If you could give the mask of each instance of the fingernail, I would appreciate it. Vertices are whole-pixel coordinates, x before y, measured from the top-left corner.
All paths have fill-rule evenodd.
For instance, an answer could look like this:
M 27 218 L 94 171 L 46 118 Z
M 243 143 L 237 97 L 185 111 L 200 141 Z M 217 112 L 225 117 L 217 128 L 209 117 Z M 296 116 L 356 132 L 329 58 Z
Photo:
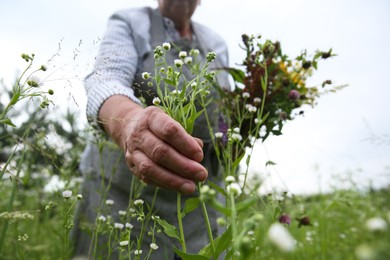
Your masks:
M 193 183 L 184 183 L 180 188 L 180 193 L 187 194 L 193 193 L 195 190 L 195 184 Z
M 194 154 L 194 158 L 193 159 L 198 162 L 201 162 L 203 159 L 204 155 L 202 150 Z
M 204 171 L 202 171 L 197 173 L 196 173 L 194 177 L 195 180 L 199 181 L 203 181 L 207 179 L 208 173 Z

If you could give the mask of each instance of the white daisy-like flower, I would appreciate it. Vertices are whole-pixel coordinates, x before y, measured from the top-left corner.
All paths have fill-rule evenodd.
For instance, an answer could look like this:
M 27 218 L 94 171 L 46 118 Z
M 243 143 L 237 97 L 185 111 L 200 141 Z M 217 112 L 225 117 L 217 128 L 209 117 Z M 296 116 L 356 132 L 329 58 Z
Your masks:
M 185 57 L 184 59 L 184 63 L 188 65 L 190 65 L 191 64 L 193 60 L 192 57 Z
M 163 49 L 167 51 L 170 50 L 171 46 L 171 44 L 167 42 L 166 42 L 162 44 L 162 47 L 165 48 Z
M 248 237 L 249 236 L 252 236 L 256 233 L 252 230 L 251 230 L 247 232 Z
M 174 90 L 170 93 L 173 95 L 180 95 L 181 94 L 181 90 Z
M 255 113 L 257 111 L 257 107 L 256 107 L 252 105 L 248 104 L 244 106 L 246 107 L 245 108 L 251 113 Z
M 235 182 L 236 181 L 234 176 L 228 176 L 225 178 L 225 182 L 229 184 Z
M 129 223 L 126 223 L 125 226 L 127 229 L 133 229 L 133 225 Z
M 123 229 L 124 225 L 121 223 L 115 223 L 114 226 L 116 229 Z
M 70 190 L 66 190 L 62 192 L 62 194 L 63 198 L 68 199 L 72 196 L 72 191 Z
M 257 97 L 256 96 L 253 100 L 253 102 L 257 104 L 261 103 L 261 98 Z
M 232 183 L 230 184 L 226 187 L 228 195 L 229 194 L 233 194 L 235 196 L 239 196 L 242 192 L 241 187 L 236 183 Z
M 159 248 L 157 244 L 153 243 L 152 244 L 151 242 L 150 247 L 152 250 L 157 250 Z
M 259 122 L 261 121 L 257 118 L 254 119 L 255 124 L 261 123 Z
M 211 188 L 207 185 L 203 185 L 200 190 L 200 191 L 202 194 L 207 193 L 210 189 Z
M 240 128 L 236 127 L 233 129 L 233 132 L 238 133 L 240 133 Z
M 148 72 L 144 72 L 141 74 L 143 79 L 149 79 L 150 77 L 150 73 Z
M 137 206 L 142 206 L 144 202 L 144 200 L 140 199 L 138 199 L 134 201 L 134 205 Z
M 130 214 L 131 213 L 137 212 L 136 211 L 134 208 L 130 207 L 129 210 Z
M 127 246 L 129 243 L 129 241 L 127 240 L 123 241 L 120 241 L 119 244 L 121 246 Z
M 161 101 L 158 97 L 154 97 L 152 101 L 153 104 L 157 106 L 160 105 Z
M 126 215 L 126 211 L 124 210 L 119 210 L 118 213 L 120 216 L 125 216 Z
M 142 254 L 142 250 L 135 250 L 134 253 L 134 255 L 141 255 Z
M 371 231 L 383 231 L 387 230 L 387 222 L 383 219 L 379 217 L 375 217 L 368 219 L 366 222 L 366 228 Z
M 76 194 L 76 198 L 79 200 L 81 200 L 83 198 L 82 194 L 78 194 L 77 196 Z
M 216 132 L 215 134 L 215 138 L 222 138 L 223 137 L 223 133 L 221 132 Z
M 109 199 L 105 201 L 105 204 L 110 206 L 111 205 L 115 204 L 114 203 L 114 200 Z
M 237 133 L 233 133 L 231 136 L 232 140 L 235 141 L 241 141 L 242 140 L 242 136 L 241 135 Z
M 243 92 L 242 95 L 243 98 L 249 98 L 250 97 L 250 93 L 248 92 Z
M 185 51 L 180 51 L 178 57 L 179 55 L 179 58 L 183 59 L 187 57 L 187 52 Z
M 99 221 L 104 222 L 108 219 L 104 216 L 102 215 L 101 214 L 98 218 Z
M 286 227 L 279 223 L 275 223 L 270 226 L 270 227 L 268 231 L 268 237 L 272 243 L 282 251 L 285 252 L 290 252 L 294 250 L 296 245 L 296 241 L 295 240 L 291 235 Z
M 183 63 L 183 61 L 179 59 L 175 59 L 174 61 L 174 65 L 178 68 L 182 67 Z
M 197 86 L 197 82 L 195 81 L 190 84 L 191 88 L 196 88 Z

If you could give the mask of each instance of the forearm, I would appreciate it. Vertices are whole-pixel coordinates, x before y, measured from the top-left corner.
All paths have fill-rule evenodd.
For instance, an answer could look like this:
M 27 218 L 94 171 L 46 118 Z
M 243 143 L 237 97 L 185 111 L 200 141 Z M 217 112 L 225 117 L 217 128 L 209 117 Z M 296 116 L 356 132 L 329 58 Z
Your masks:
M 112 137 L 115 142 L 123 149 L 124 149 L 126 138 L 124 129 L 125 129 L 127 124 L 134 116 L 138 112 L 143 109 L 140 105 L 136 103 L 127 97 L 123 95 L 113 95 L 106 100 L 99 111 L 99 121 L 108 135 Z

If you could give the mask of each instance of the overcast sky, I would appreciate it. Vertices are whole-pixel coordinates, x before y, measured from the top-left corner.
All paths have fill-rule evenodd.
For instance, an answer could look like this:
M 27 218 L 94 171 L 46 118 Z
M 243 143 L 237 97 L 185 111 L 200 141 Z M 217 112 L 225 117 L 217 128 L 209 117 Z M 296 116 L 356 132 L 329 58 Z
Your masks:
M 339 56 L 319 64 L 319 70 L 310 82 L 314 85 L 331 78 L 336 84 L 349 84 L 349 87 L 336 94 L 330 94 L 321 98 L 317 107 L 307 110 L 305 116 L 288 123 L 285 127 L 283 136 L 269 138 L 265 143 L 258 145 L 251 169 L 267 179 L 263 189 L 270 190 L 274 187 L 296 193 L 327 191 L 333 184 L 346 184 L 338 179 L 351 175 L 361 187 L 366 187 L 370 181 L 377 187 L 390 183 L 390 71 L 388 63 L 390 59 L 390 2 L 386 0 L 204 0 L 194 15 L 194 20 L 206 24 L 226 39 L 229 47 L 231 66 L 241 62 L 245 55 L 238 45 L 241 40 L 241 34 L 260 34 L 267 39 L 280 41 L 285 54 L 295 58 L 304 48 L 310 52 L 332 48 Z M 94 0 L 16 0 L 10 1 L 0 0 L 0 78 L 10 85 L 17 72 L 24 68 L 25 62 L 19 57 L 23 52 L 36 54 L 37 64 L 46 63 L 53 73 L 47 78 L 47 86 L 52 86 L 65 95 L 57 95 L 59 105 L 66 95 L 73 96 L 77 104 L 71 101 L 67 103 L 81 112 L 80 120 L 86 120 L 83 113 L 85 101 L 81 80 L 91 68 L 98 45 L 98 40 L 103 35 L 109 15 L 117 9 L 146 5 L 156 6 L 156 1 L 114 0 L 110 1 Z M 277 165 L 266 168 L 264 163 L 270 159 Z M 58 52 L 56 56 L 49 61 Z

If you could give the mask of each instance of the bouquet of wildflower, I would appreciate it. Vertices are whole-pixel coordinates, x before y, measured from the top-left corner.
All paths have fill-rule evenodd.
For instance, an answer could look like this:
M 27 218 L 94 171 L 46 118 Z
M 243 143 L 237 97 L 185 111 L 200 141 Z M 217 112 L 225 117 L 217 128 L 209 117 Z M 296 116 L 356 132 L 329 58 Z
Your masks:
M 282 127 L 287 120 L 292 120 L 297 115 L 304 113 L 302 109 L 304 105 L 314 106 L 318 97 L 323 94 L 329 91 L 333 91 L 341 87 L 332 87 L 332 89 L 324 89 L 328 85 L 332 85 L 331 80 L 326 80 L 319 86 L 307 86 L 307 80 L 317 68 L 318 63 L 320 59 L 327 59 L 333 56 L 332 49 L 325 52 L 321 51 L 316 51 L 313 55 L 309 55 L 304 50 L 296 59 L 291 59 L 282 53 L 281 43 L 267 40 L 263 43 L 260 42 L 261 37 L 249 36 L 244 34 L 242 37 L 243 44 L 242 49 L 246 52 L 246 56 L 242 63 L 243 69 L 231 68 L 225 68 L 234 79 L 235 85 L 234 91 L 227 91 L 217 86 L 219 90 L 220 96 L 219 100 L 221 109 L 220 130 L 226 138 L 227 135 L 226 130 L 232 126 L 239 126 L 241 135 L 253 136 L 257 139 L 265 140 L 270 134 L 279 135 L 282 133 Z M 258 127 L 253 122 L 254 117 L 250 115 L 255 113 L 257 108 L 262 108 L 264 117 L 261 123 L 262 127 L 260 133 L 253 130 Z M 260 122 L 257 117 L 256 122 Z

